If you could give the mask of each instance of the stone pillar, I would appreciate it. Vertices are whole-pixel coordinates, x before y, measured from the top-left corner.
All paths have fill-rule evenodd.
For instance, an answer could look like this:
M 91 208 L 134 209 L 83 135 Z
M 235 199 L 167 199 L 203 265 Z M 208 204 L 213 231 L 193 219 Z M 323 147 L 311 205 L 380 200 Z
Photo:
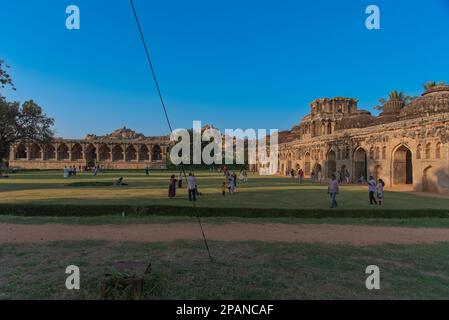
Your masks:
M 136 150 L 136 159 L 139 164 L 140 161 L 140 152 L 141 150 L 140 145 L 136 145 L 138 146 L 135 146 Z
M 16 146 L 14 145 L 13 144 L 10 148 L 10 152 L 9 150 L 10 154 L 9 155 L 10 161 L 15 161 L 16 159 Z
M 27 161 L 30 161 L 31 159 L 31 149 L 29 144 L 26 145 Z
M 86 149 L 86 145 L 84 144 L 82 144 L 82 158 L 85 162 L 86 164 L 87 162 L 87 158 Z
M 97 164 L 100 163 L 100 145 L 98 144 L 93 145 L 95 146 L 96 150 L 96 160 Z
M 73 158 L 73 154 L 72 156 L 73 150 L 73 146 L 75 145 L 71 144 L 68 144 L 69 150 L 69 162 L 72 162 Z

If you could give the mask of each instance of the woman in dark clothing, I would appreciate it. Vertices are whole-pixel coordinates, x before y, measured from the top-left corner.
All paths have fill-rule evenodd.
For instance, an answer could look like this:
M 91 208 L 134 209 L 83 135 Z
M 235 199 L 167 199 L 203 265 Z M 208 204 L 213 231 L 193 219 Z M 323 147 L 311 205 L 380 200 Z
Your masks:
M 169 198 L 174 198 L 176 195 L 176 187 L 177 181 L 175 177 L 175 175 L 172 175 L 170 179 L 169 186 Z

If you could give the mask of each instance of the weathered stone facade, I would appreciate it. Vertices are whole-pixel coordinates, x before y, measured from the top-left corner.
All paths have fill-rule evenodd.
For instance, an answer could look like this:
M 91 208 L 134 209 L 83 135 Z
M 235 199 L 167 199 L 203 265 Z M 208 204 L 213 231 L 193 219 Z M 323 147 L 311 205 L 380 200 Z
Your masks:
M 67 166 L 88 167 L 100 166 L 106 169 L 143 169 L 147 167 L 154 169 L 162 169 L 166 167 L 167 154 L 170 143 L 169 137 L 146 137 L 126 128 L 117 130 L 109 135 L 100 137 L 93 135 L 89 135 L 82 140 L 54 139 L 51 143 L 43 144 L 32 142 L 31 143 L 21 142 L 11 146 L 9 164 L 10 168 L 27 169 L 62 169 Z
M 403 187 L 408 185 L 408 189 L 438 193 L 449 193 L 449 86 L 438 86 L 427 91 L 419 98 L 407 105 L 398 100 L 385 102 L 383 111 L 378 117 L 374 117 L 367 111 L 357 109 L 357 100 L 348 98 L 318 99 L 311 104 L 311 114 L 305 117 L 301 123 L 290 131 L 281 134 L 282 140 L 279 149 L 279 169 L 282 174 L 292 169 L 296 170 L 302 168 L 308 177 L 313 172 L 320 172 L 324 179 L 336 172 L 349 172 L 351 182 L 355 182 L 362 176 L 366 177 L 372 175 L 377 178 L 382 178 L 389 187 Z

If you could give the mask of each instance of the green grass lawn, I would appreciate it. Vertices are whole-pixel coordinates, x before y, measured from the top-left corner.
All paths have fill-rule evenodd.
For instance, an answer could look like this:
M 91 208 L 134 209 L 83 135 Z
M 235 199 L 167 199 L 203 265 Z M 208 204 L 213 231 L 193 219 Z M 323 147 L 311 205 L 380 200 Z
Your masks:
M 104 274 L 108 272 L 115 261 L 126 260 L 145 260 L 153 263 L 153 275 L 147 279 L 144 294 L 145 299 L 447 299 L 449 295 L 449 246 L 443 244 L 429 245 L 399 246 L 394 245 L 359 248 L 344 246 L 301 244 L 273 244 L 254 242 L 232 243 L 210 242 L 214 263 L 209 261 L 202 242 L 183 242 L 152 244 L 93 242 L 63 242 L 35 245 L 0 245 L 0 299 L 99 299 L 99 284 Z M 73 263 L 81 268 L 81 289 L 78 293 L 65 290 L 65 268 Z M 370 265 L 378 265 L 381 271 L 381 291 L 368 291 L 365 287 L 365 268 Z M 127 298 L 125 290 L 119 298 Z
M 49 171 L 47 172 L 27 172 L 15 174 L 8 179 L 0 179 L 0 204 L 75 204 L 79 205 L 100 204 L 114 204 L 189 206 L 186 188 L 178 190 L 178 198 L 171 200 L 167 198 L 169 177 L 173 172 L 152 172 L 148 178 L 143 172 L 131 171 L 116 172 L 114 171 L 103 173 L 96 177 L 89 173 L 79 174 L 76 178 L 62 179 L 62 172 Z M 196 204 L 201 207 L 239 208 L 306 209 L 327 209 L 329 205 L 326 186 L 309 183 L 301 185 L 295 180 L 282 177 L 263 177 L 252 175 L 248 183 L 239 183 L 237 194 L 225 197 L 221 196 L 221 188 L 224 178 L 219 174 L 202 171 L 197 173 L 199 190 L 204 194 Z M 389 191 L 387 187 L 384 209 L 449 209 L 449 198 L 435 197 Z M 339 200 L 339 209 L 366 209 L 370 207 L 368 202 L 367 187 L 356 185 L 342 185 Z M 114 182 L 120 176 L 124 177 L 128 186 L 119 187 L 115 186 L 105 186 L 101 184 Z M 98 186 L 81 186 L 97 182 Z M 68 186 L 75 183 L 78 187 Z

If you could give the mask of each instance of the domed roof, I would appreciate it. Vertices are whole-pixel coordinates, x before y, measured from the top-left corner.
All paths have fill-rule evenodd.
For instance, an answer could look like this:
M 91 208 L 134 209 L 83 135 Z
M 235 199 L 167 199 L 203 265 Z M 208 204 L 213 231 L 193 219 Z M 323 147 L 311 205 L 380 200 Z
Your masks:
M 364 128 L 372 125 L 375 118 L 372 116 L 370 112 L 364 110 L 361 110 L 354 112 L 344 117 L 337 123 L 336 128 L 338 130 L 347 129 L 360 128 Z
M 427 116 L 433 114 L 449 112 L 449 85 L 440 85 L 432 88 L 427 91 L 419 98 L 415 100 L 406 106 L 402 109 L 400 115 L 400 119 L 407 119 L 420 117 Z

